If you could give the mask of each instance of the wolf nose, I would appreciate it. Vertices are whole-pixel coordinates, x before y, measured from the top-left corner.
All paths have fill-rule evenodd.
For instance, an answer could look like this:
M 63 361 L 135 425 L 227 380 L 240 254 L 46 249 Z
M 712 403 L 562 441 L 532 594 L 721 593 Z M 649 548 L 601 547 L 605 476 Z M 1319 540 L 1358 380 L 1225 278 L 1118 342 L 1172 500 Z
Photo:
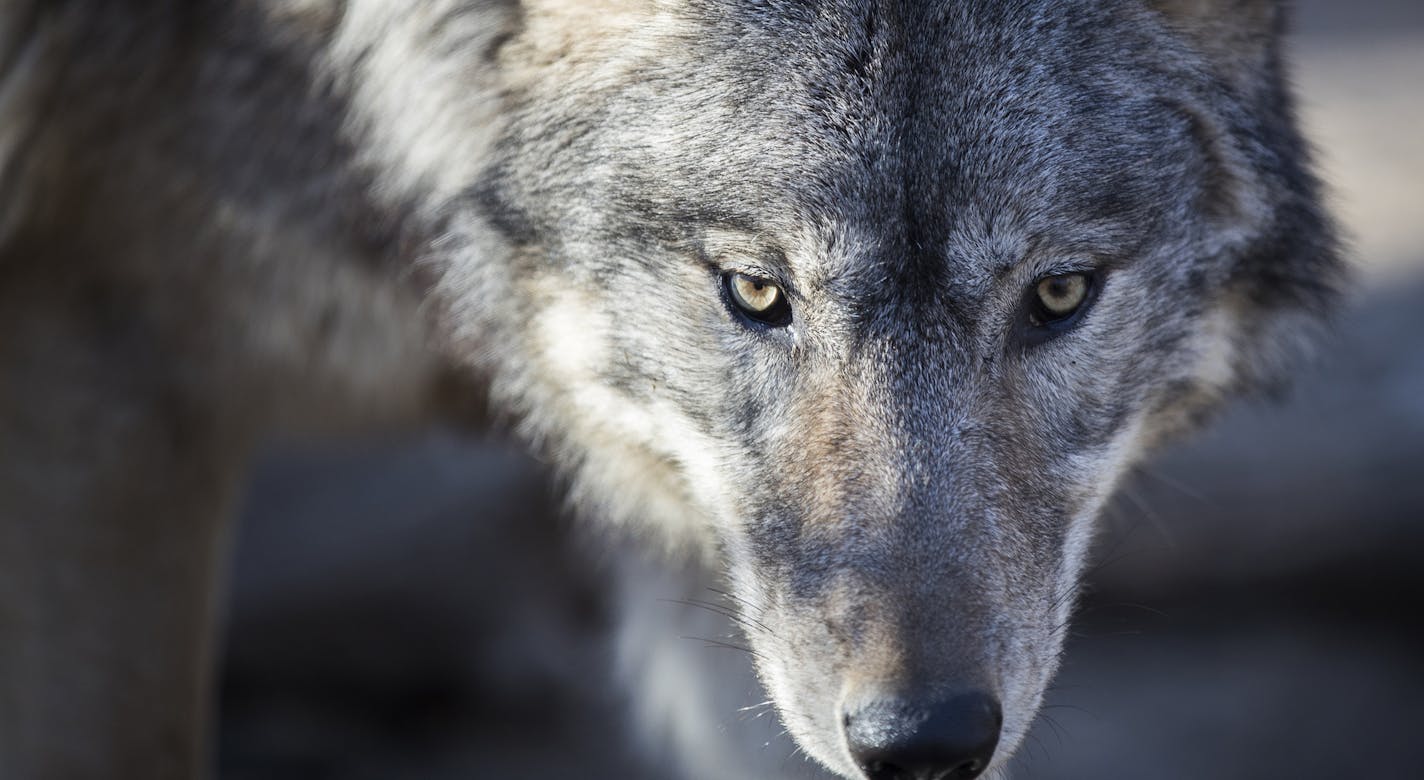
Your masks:
M 882 699 L 846 716 L 846 732 L 850 749 L 855 759 L 870 780 L 967 780 L 978 777 L 988 766 L 998 742 L 1002 720 L 1000 705 L 991 695 L 980 692 L 969 692 L 926 703 Z

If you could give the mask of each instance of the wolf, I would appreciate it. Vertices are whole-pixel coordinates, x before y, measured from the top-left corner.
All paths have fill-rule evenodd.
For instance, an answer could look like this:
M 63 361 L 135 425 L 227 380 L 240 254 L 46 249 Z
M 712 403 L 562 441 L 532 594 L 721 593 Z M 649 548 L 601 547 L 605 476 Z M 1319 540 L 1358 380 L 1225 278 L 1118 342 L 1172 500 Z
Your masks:
M 271 437 L 409 424 L 456 408 L 489 410 L 560 467 L 575 507 L 673 561 L 692 561 L 724 584 L 729 612 L 784 729 L 814 765 L 843 778 L 970 778 L 1001 770 L 1023 739 L 1058 664 L 1099 511 L 1126 472 L 1154 447 L 1196 426 L 1229 398 L 1279 387 L 1340 296 L 1345 272 L 1287 84 L 1281 2 L 1249 0 L 5 0 L 0 16 L 0 771 L 11 778 L 188 777 L 203 774 L 217 610 L 233 500 L 254 447 Z M 623 645 L 658 681 L 639 687 L 639 712 L 666 725 L 674 754 L 692 755 L 706 734 L 685 725 L 713 682 L 655 658 L 671 629 L 634 612 Z M 657 576 L 630 579 L 630 600 L 655 600 Z M 711 777 L 710 758 L 684 771 Z

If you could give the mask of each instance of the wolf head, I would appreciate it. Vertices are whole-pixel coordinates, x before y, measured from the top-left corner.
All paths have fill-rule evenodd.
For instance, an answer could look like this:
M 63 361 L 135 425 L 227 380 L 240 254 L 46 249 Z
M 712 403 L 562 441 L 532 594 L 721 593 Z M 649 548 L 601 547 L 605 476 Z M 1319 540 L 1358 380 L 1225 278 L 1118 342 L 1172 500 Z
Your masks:
M 790 731 L 810 755 L 844 777 L 971 777 L 1005 760 L 1024 735 L 1056 666 L 1096 516 L 1124 472 L 1155 443 L 1197 421 L 1226 397 L 1278 381 L 1287 356 L 1335 295 L 1339 266 L 1281 74 L 1278 12 L 1267 2 L 743 0 L 528 2 L 517 9 L 511 34 L 491 45 L 506 106 L 487 170 L 448 208 L 459 240 L 449 242 L 443 290 L 501 398 L 568 467 L 579 502 L 717 552 L 724 562 L 761 675 Z

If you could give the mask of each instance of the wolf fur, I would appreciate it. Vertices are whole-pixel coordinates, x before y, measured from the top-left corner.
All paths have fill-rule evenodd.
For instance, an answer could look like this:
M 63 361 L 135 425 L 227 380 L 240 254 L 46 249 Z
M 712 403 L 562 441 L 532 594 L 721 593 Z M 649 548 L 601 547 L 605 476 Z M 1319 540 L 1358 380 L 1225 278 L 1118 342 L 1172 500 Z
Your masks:
M 1278 384 L 1338 293 L 1342 269 L 1285 82 L 1280 4 L 1258 0 L 759 0 L 114 0 L 7 0 L 0 7 L 0 759 L 4 777 L 185 777 L 202 773 L 215 598 L 233 495 L 252 447 L 272 432 L 406 424 L 473 393 L 563 467 L 577 507 L 705 567 L 728 586 L 737 623 L 780 719 L 804 754 L 840 777 L 862 777 L 842 731 L 845 714 L 874 697 L 978 685 L 1003 703 L 997 769 L 1023 738 L 1056 667 L 1098 510 L 1133 462 L 1231 397 Z M 630 615 L 627 667 L 661 672 L 662 685 L 634 684 L 680 756 L 708 755 L 694 693 L 713 688 L 661 655 L 658 624 Z M 1102 285 L 1079 325 L 1043 344 L 1023 340 L 1023 292 L 1044 275 L 1094 269 Z M 724 302 L 719 277 L 730 271 L 776 279 L 795 312 L 787 328 L 751 329 Z M 633 602 L 659 597 L 641 575 L 629 579 Z M 689 773 L 706 777 L 715 761 L 689 760 Z

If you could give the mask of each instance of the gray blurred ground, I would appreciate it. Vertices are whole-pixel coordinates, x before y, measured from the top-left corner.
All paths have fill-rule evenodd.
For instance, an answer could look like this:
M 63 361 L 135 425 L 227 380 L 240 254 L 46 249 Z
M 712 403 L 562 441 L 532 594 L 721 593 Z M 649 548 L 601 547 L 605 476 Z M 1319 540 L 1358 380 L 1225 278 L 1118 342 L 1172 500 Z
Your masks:
M 1302 2 L 1295 46 L 1303 111 L 1361 263 L 1361 289 L 1332 346 L 1282 405 L 1236 408 L 1205 434 L 1147 467 L 1109 514 L 1089 595 L 1045 717 L 1016 763 L 1016 778 L 1424 778 L 1424 307 L 1424 4 L 1416 0 L 1342 3 Z M 219 760 L 224 778 L 445 778 L 660 777 L 629 752 L 603 642 L 611 617 L 599 543 L 559 514 L 546 474 L 508 445 L 436 431 L 402 440 L 276 451 L 258 469 L 250 489 L 233 567 Z

